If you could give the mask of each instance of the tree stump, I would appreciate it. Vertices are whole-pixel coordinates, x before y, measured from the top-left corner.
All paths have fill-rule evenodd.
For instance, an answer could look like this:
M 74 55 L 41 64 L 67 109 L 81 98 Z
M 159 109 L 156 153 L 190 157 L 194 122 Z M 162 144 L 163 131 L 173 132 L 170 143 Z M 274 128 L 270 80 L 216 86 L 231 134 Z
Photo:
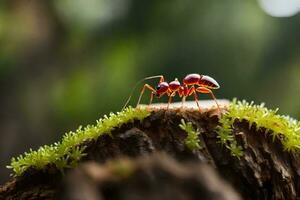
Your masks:
M 216 127 L 219 123 L 220 113 L 215 109 L 205 109 L 201 112 L 190 108 L 181 109 L 175 108 L 168 110 L 161 108 L 152 108 L 151 115 L 141 122 L 137 121 L 123 125 L 112 132 L 112 136 L 105 135 L 94 141 L 84 141 L 86 155 L 81 162 L 91 162 L 95 164 L 81 166 L 74 170 L 68 170 L 63 173 L 50 166 L 42 171 L 28 170 L 23 176 L 14 178 L 0 188 L 0 199 L 48 199 L 67 198 L 71 199 L 70 188 L 75 188 L 81 185 L 94 183 L 91 190 L 103 199 L 165 199 L 169 198 L 176 199 L 239 199 L 239 195 L 244 199 L 299 199 L 300 193 L 300 154 L 296 152 L 286 152 L 278 139 L 274 139 L 259 128 L 258 132 L 253 125 L 251 130 L 247 121 L 235 121 L 233 133 L 235 138 L 244 151 L 244 155 L 239 158 L 233 157 L 228 150 L 221 145 L 216 133 Z M 197 150 L 191 150 L 186 147 L 184 140 L 188 134 L 179 127 L 181 119 L 190 122 L 196 127 L 201 129 L 200 140 L 201 148 Z M 120 178 L 107 172 L 107 161 L 121 159 L 125 156 L 129 160 L 136 172 L 128 174 L 127 178 Z M 163 156 L 154 156 L 150 162 L 148 157 L 158 152 L 163 152 Z M 97 174 L 106 170 L 106 174 L 100 179 Z M 130 196 L 127 191 L 136 192 L 136 196 Z M 70 181 L 75 176 L 80 182 Z M 166 184 L 171 185 L 169 190 Z M 94 178 L 91 173 L 96 174 Z

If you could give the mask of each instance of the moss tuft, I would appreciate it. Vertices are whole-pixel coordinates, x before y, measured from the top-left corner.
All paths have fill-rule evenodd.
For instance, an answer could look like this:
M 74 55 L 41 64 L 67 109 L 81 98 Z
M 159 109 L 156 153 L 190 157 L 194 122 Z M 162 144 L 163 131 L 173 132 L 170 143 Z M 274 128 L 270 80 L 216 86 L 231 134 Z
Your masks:
M 187 136 L 184 141 L 186 146 L 191 150 L 196 150 L 201 148 L 200 143 L 199 145 L 200 141 L 199 137 L 200 132 L 199 129 L 195 130 L 191 122 L 185 122 L 184 119 L 181 119 L 181 124 L 178 126 L 187 133 Z
M 300 122 L 288 116 L 282 115 L 277 114 L 278 109 L 272 110 L 265 107 L 264 103 L 258 105 L 254 105 L 254 102 L 249 103 L 244 100 L 242 101 L 237 101 L 235 98 L 230 104 L 227 113 L 223 115 L 220 121 L 221 125 L 217 129 L 218 136 L 220 140 L 220 143 L 225 145 L 231 152 L 233 156 L 240 157 L 242 154 L 242 148 L 238 146 L 235 139 L 233 135 L 234 122 L 237 120 L 241 122 L 241 121 L 246 120 L 249 124 L 249 129 L 255 126 L 257 130 L 265 130 L 265 133 L 271 134 L 274 140 L 275 138 L 279 139 L 282 143 L 285 150 L 290 151 L 300 150 Z
M 11 165 L 7 168 L 11 168 L 15 173 L 18 176 L 22 175 L 27 169 L 32 168 L 39 170 L 43 169 L 47 166 L 52 165 L 56 166 L 59 170 L 63 170 L 67 168 L 71 168 L 75 167 L 79 160 L 85 155 L 84 153 L 85 146 L 80 146 L 84 141 L 89 140 L 95 140 L 99 137 L 105 134 L 110 134 L 114 129 L 120 127 L 123 123 L 133 122 L 134 120 L 138 120 L 142 121 L 146 117 L 150 115 L 150 112 L 145 109 L 134 109 L 130 107 L 116 114 L 112 113 L 111 112 L 109 117 L 105 115 L 103 118 L 97 121 L 96 125 L 89 125 L 84 128 L 80 127 L 74 132 L 66 133 L 63 137 L 61 142 L 54 143 L 53 145 L 46 145 L 39 148 L 38 150 L 34 151 L 31 149 L 27 152 L 21 155 L 16 158 L 12 158 Z

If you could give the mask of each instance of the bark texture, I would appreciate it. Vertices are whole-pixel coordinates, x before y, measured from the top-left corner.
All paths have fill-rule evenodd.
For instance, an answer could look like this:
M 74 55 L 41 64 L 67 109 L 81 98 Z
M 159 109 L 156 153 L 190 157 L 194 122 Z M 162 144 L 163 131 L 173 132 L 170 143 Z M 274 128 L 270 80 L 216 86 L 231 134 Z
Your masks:
M 172 194 L 165 190 L 164 186 L 167 182 L 164 178 L 160 179 L 160 173 L 165 174 L 171 181 L 173 190 L 182 191 L 183 197 L 177 194 L 177 199 L 211 199 L 204 196 L 195 198 L 194 194 L 198 194 L 199 188 L 190 183 L 205 184 L 201 179 L 188 179 L 192 176 L 198 177 L 203 175 L 203 164 L 215 169 L 224 181 L 220 181 L 219 188 L 232 186 L 244 199 L 297 199 L 300 195 L 300 154 L 285 152 L 279 140 L 274 140 L 262 130 L 256 131 L 254 126 L 250 130 L 247 121 L 235 122 L 234 135 L 239 145 L 243 146 L 244 156 L 239 159 L 232 157 L 229 151 L 220 144 L 215 131 L 219 117 L 216 110 L 207 110 L 201 113 L 196 110 L 178 109 L 166 111 L 161 109 L 153 111 L 151 115 L 141 123 L 137 121 L 133 123 L 126 124 L 112 132 L 113 137 L 106 135 L 95 141 L 85 141 L 87 155 L 81 162 L 87 162 L 91 161 L 103 164 L 110 160 L 125 156 L 138 161 L 134 164 L 140 169 L 135 172 L 131 178 L 123 179 L 117 183 L 109 184 L 103 190 L 101 183 L 113 181 L 108 179 L 103 180 L 97 179 L 95 185 L 96 191 L 105 191 L 101 199 L 106 199 L 107 191 L 118 194 L 122 194 L 126 191 L 134 191 L 135 187 L 140 187 L 140 183 L 150 179 L 149 185 L 154 176 L 156 188 L 146 187 L 141 196 L 145 195 L 159 198 L 159 194 Z M 71 182 L 65 181 L 63 175 L 53 167 L 49 167 L 42 172 L 33 170 L 29 170 L 23 177 L 17 177 L 0 188 L 0 199 L 54 199 L 59 197 L 59 188 L 71 187 Z M 162 163 L 158 158 L 150 164 L 150 174 L 147 173 L 141 157 L 148 156 L 156 152 L 163 152 L 168 155 L 175 168 L 180 168 L 184 171 L 189 171 L 199 166 L 199 172 L 191 172 L 187 177 L 179 178 L 170 166 L 165 168 L 161 167 Z M 202 149 L 191 151 L 184 144 L 186 133 L 178 127 L 182 118 L 193 123 L 197 127 L 201 129 L 200 138 Z M 72 172 L 73 174 L 88 173 L 86 167 L 81 167 L 79 172 Z M 187 181 L 190 188 L 186 188 L 184 184 L 180 184 L 183 180 Z M 210 188 L 211 181 L 206 181 L 205 188 Z M 187 167 L 190 163 L 194 163 L 191 169 Z M 136 184 L 129 184 L 131 180 Z M 98 165 L 95 169 L 102 168 Z M 70 171 L 66 171 L 67 176 Z M 146 178 L 141 181 L 141 177 Z M 117 197 L 111 199 L 121 199 Z M 207 171 L 215 171 L 210 169 Z

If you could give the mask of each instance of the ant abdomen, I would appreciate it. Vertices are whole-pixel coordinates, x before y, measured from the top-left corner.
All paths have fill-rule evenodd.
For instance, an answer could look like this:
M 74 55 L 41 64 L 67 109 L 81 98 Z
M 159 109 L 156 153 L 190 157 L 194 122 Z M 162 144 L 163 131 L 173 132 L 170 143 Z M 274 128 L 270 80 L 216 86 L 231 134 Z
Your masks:
M 207 88 L 212 89 L 216 89 L 220 88 L 220 87 L 216 80 L 211 77 L 206 75 L 202 75 L 202 76 L 198 82 L 197 85 L 206 87 Z

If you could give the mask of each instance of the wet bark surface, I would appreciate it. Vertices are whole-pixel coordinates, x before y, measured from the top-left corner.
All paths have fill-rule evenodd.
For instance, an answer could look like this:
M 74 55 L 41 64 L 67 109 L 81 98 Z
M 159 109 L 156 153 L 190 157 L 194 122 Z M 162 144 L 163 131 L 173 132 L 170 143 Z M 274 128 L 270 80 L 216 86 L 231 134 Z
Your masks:
M 297 153 L 291 153 L 284 150 L 279 140 L 273 140 L 269 134 L 265 134 L 263 129 L 256 131 L 255 126 L 250 129 L 248 123 L 245 121 L 240 122 L 236 121 L 234 125 L 234 135 L 239 145 L 243 147 L 244 155 L 239 159 L 231 156 L 229 151 L 219 143 L 215 129 L 218 124 L 219 115 L 216 110 L 207 110 L 201 113 L 196 110 L 170 110 L 166 112 L 158 109 L 153 111 L 151 115 L 142 122 L 136 121 L 133 123 L 125 124 L 121 127 L 113 131 L 112 136 L 105 135 L 95 141 L 86 141 L 84 145 L 88 146 L 84 152 L 88 154 L 82 161 L 82 163 L 91 161 L 103 164 L 110 160 L 119 158 L 125 156 L 135 160 L 140 160 L 140 157 L 146 157 L 157 152 L 163 152 L 174 161 L 175 165 L 184 168 L 185 163 L 193 163 L 193 165 L 199 165 L 199 172 L 202 165 L 208 166 L 216 171 L 224 181 L 220 181 L 226 185 L 230 185 L 241 195 L 243 199 L 297 199 L 300 195 L 300 155 Z M 34 170 L 30 170 L 22 177 L 17 177 L 0 188 L 0 199 L 54 199 L 58 198 L 58 188 L 64 188 L 66 184 L 65 177 L 73 173 L 66 170 L 65 175 L 50 166 L 42 172 L 38 172 Z M 201 130 L 200 138 L 201 142 L 201 149 L 191 151 L 185 146 L 184 141 L 186 134 L 183 130 L 178 127 L 182 118 L 193 123 L 193 125 Z M 122 186 L 126 187 L 126 180 L 136 180 L 131 178 L 121 181 L 110 188 L 104 190 L 122 194 L 128 189 L 134 192 L 133 183 L 132 188 L 125 188 L 123 192 Z M 148 176 L 144 171 L 139 174 L 134 174 L 133 177 Z M 155 167 L 154 171 L 166 173 L 167 169 L 158 169 Z M 183 197 L 178 199 L 199 199 L 189 195 L 188 198 Z M 162 191 L 165 179 L 157 182 L 155 184 L 162 184 Z M 181 181 L 168 175 L 168 179 L 175 181 Z M 188 190 L 181 188 L 183 194 L 189 194 Z M 101 187 L 96 183 L 97 191 L 102 191 Z M 157 192 L 159 194 L 163 192 L 156 189 L 150 192 Z M 190 180 L 198 183 L 199 180 Z M 179 184 L 175 188 L 179 187 L 184 186 Z M 103 199 L 108 199 L 104 194 Z M 148 190 L 144 194 L 150 194 Z M 97 183 L 101 185 L 99 180 Z M 207 184 L 211 184 L 208 180 Z

